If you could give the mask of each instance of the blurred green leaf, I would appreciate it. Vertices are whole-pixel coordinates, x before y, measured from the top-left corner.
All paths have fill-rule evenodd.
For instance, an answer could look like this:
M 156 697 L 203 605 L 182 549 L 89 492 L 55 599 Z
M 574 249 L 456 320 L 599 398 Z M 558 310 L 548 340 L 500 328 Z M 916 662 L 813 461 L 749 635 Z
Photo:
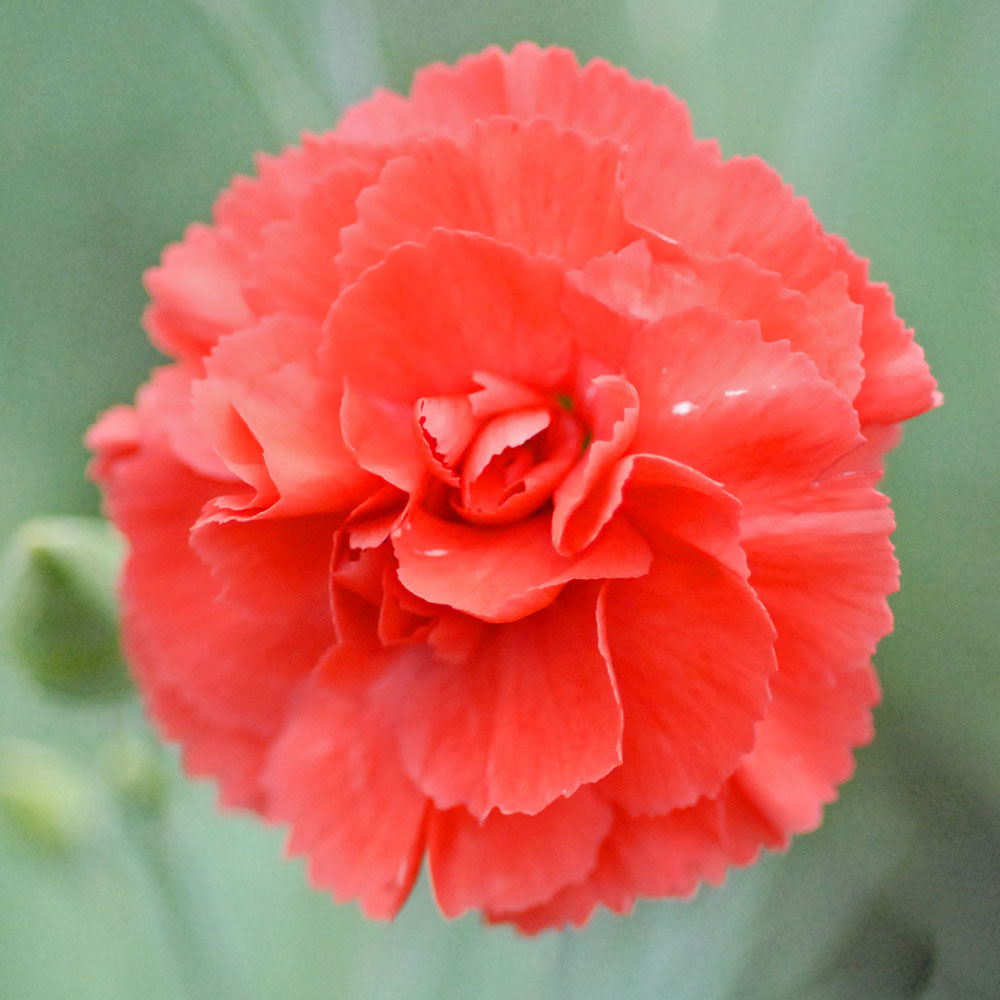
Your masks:
M 123 541 L 109 524 L 97 518 L 49 518 L 29 520 L 16 531 L 0 561 L 0 642 L 14 661 L 46 690 L 76 697 L 115 697 L 133 690 L 118 643 L 117 581 L 124 551 Z
M 26 842 L 41 850 L 63 853 L 72 850 L 92 835 L 98 824 L 99 813 L 94 785 L 65 755 L 36 743 L 7 737 L 0 741 L 0 816 L 7 820 Z

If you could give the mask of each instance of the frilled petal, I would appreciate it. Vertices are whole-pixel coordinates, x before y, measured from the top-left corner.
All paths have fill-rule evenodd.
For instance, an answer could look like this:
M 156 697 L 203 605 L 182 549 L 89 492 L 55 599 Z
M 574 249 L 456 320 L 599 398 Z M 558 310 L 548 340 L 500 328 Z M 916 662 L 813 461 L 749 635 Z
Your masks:
M 457 486 L 460 480 L 453 470 L 458 468 L 462 457 L 478 430 L 478 422 L 473 412 L 471 401 L 467 395 L 456 396 L 430 397 L 418 400 L 415 409 L 417 428 L 425 448 L 425 460 L 430 471 L 447 484 Z
M 863 424 L 876 423 L 886 424 L 910 418 L 940 404 L 942 400 L 920 347 L 915 341 L 913 334 L 895 313 L 893 296 L 885 284 L 869 281 L 868 262 L 852 253 L 842 238 L 834 236 L 830 238 L 839 267 L 847 274 L 851 296 L 864 307 L 864 320 L 861 344 L 864 354 L 865 379 L 855 403 Z
M 324 574 L 315 570 L 329 557 L 319 552 L 314 563 L 296 563 L 297 553 L 286 564 L 284 551 L 279 546 L 263 560 L 291 583 L 288 589 L 276 594 L 258 584 L 241 591 L 241 602 L 217 599 L 222 585 L 189 545 L 190 531 L 206 502 L 230 485 L 201 477 L 172 456 L 155 413 L 138 412 L 138 435 L 129 449 L 120 439 L 98 470 L 109 514 L 128 539 L 130 550 L 121 586 L 124 650 L 143 690 L 156 692 L 176 691 L 197 713 L 173 712 L 175 700 L 153 695 L 153 711 L 162 705 L 170 714 L 158 719 L 172 738 L 207 746 L 199 734 L 207 722 L 227 732 L 240 733 L 246 742 L 271 739 L 280 724 L 290 695 L 334 639 Z M 290 635 L 273 625 L 275 616 L 310 624 Z M 221 758 L 214 763 L 222 773 L 231 769 Z M 222 754 L 229 743 L 221 738 L 216 745 Z
M 583 434 L 579 424 L 565 413 L 548 409 L 517 410 L 498 416 L 487 422 L 473 442 L 463 464 L 461 482 L 461 506 L 456 508 L 466 520 L 485 525 L 504 524 L 527 517 L 545 505 L 580 453 Z
M 285 312 L 309 317 L 320 323 L 339 293 L 341 277 L 335 262 L 341 246 L 341 231 L 356 218 L 356 204 L 359 193 L 378 177 L 378 164 L 351 161 L 334 169 L 316 181 L 295 208 L 290 218 L 270 222 L 261 230 L 259 247 L 247 261 L 243 295 L 258 316 L 266 316 L 276 312 Z
M 834 383 L 849 400 L 856 396 L 863 376 L 861 346 L 862 308 L 847 295 L 847 277 L 835 272 L 809 301 L 804 295 L 786 287 L 778 274 L 765 270 L 741 255 L 714 257 L 673 249 L 656 260 L 645 242 L 636 242 L 618 253 L 596 258 L 569 278 L 575 286 L 616 310 L 651 321 L 697 306 L 718 310 L 734 320 L 756 320 L 764 341 L 787 341 L 794 350 L 808 355 L 822 375 Z
M 606 489 L 616 510 L 623 501 L 626 516 L 655 550 L 661 539 L 670 538 L 692 546 L 710 556 L 744 580 L 749 576 L 745 554 L 740 541 L 741 527 L 741 504 L 718 483 L 689 467 L 659 455 L 637 454 L 620 459 L 606 478 Z
M 300 517 L 243 519 L 210 502 L 190 530 L 190 545 L 212 572 L 218 600 L 237 604 L 263 625 L 270 619 L 275 630 L 286 627 L 290 614 L 309 611 L 311 617 L 296 619 L 303 629 L 330 636 L 331 621 L 326 578 L 340 519 L 330 515 L 316 515 Z M 299 599 L 308 590 L 314 597 L 311 605 L 299 605 Z
M 491 813 L 479 823 L 462 807 L 433 814 L 429 827 L 428 858 L 435 896 L 445 916 L 454 917 L 469 909 L 518 910 L 548 902 L 559 889 L 584 879 L 595 866 L 598 852 L 612 821 L 612 809 L 588 788 L 581 788 L 568 798 L 558 798 L 536 815 Z
M 418 436 L 412 405 L 359 391 L 348 381 L 344 386 L 340 417 L 341 431 L 359 466 L 407 493 L 416 492 L 430 467 L 424 453 L 424 447 Z
M 801 292 L 821 308 L 831 275 L 847 274 L 850 298 L 864 307 L 861 345 L 868 388 L 857 395 L 858 411 L 862 422 L 890 423 L 911 417 L 941 402 L 922 353 L 893 310 L 892 299 L 884 285 L 869 283 L 866 263 L 852 254 L 842 239 L 825 234 L 805 199 L 796 196 L 773 170 L 758 158 L 736 158 L 723 162 L 717 152 L 706 146 L 677 161 L 655 187 L 628 188 L 625 200 L 631 217 L 638 223 L 675 238 L 691 249 L 719 256 L 737 252 L 764 268 L 779 273 L 786 285 Z
M 144 322 L 154 344 L 165 352 L 177 358 L 195 360 L 207 354 L 220 338 L 253 322 L 253 314 L 242 293 L 242 255 L 227 244 L 217 231 L 195 223 L 185 233 L 183 241 L 169 246 L 164 252 L 161 264 L 145 272 L 144 283 L 152 301 L 144 316 Z
M 507 625 L 483 629 L 465 662 L 413 661 L 395 672 L 392 689 L 396 703 L 394 726 L 407 772 L 441 810 L 461 805 L 480 820 L 495 808 L 504 813 L 538 813 L 553 801 L 606 774 L 618 764 L 622 719 L 614 678 L 599 648 L 595 585 L 567 587 L 556 602 L 541 612 Z
M 656 555 L 649 574 L 636 581 L 612 581 L 606 585 L 606 644 L 620 688 L 625 719 L 622 766 L 601 784 L 606 793 L 633 814 L 654 814 L 689 805 L 703 795 L 714 793 L 753 745 L 755 729 L 770 705 L 769 682 L 775 667 L 773 627 L 763 606 L 743 578 L 704 553 L 669 537 L 656 539 Z
M 159 687 L 154 679 L 147 679 L 143 694 L 146 710 L 156 721 L 165 736 L 181 743 L 181 760 L 185 774 L 195 778 L 209 778 L 217 783 L 219 804 L 227 808 L 239 808 L 263 812 L 266 804 L 266 795 L 260 780 L 271 746 L 271 740 L 258 732 L 221 724 L 218 719 L 203 716 L 182 692 L 165 684 Z
M 468 393 L 475 388 L 472 372 L 484 370 L 541 388 L 559 385 L 569 369 L 574 331 L 559 309 L 564 274 L 562 264 L 548 257 L 534 256 L 478 235 L 435 230 L 423 245 L 403 245 L 389 252 L 380 264 L 368 270 L 338 298 L 326 321 L 321 358 L 329 369 L 343 373 L 359 393 L 412 403 L 423 397 Z
M 513 924 L 521 933 L 532 935 L 551 929 L 561 929 L 567 926 L 579 927 L 587 923 L 596 907 L 601 904 L 616 914 L 627 914 L 633 907 L 637 895 L 614 853 L 613 840 L 622 812 L 616 809 L 611 827 L 602 844 L 593 868 L 582 881 L 565 885 L 548 900 L 536 905 L 517 910 L 489 909 L 486 914 L 488 922 Z
M 811 481 L 863 442 L 852 405 L 830 383 L 820 377 L 813 363 L 783 342 L 764 343 L 756 323 L 732 321 L 715 312 L 698 307 L 642 327 L 632 339 L 625 367 L 643 402 L 633 448 L 638 451 L 662 454 L 688 464 L 723 484 L 748 507 L 767 507 L 802 481 Z
M 270 804 L 269 817 L 291 824 L 288 853 L 307 855 L 310 880 L 318 887 L 330 890 L 338 901 L 357 900 L 367 916 L 384 920 L 395 916 L 413 887 L 424 848 L 427 799 L 405 775 L 391 741 L 385 738 L 386 721 L 370 700 L 314 686 L 300 701 L 270 759 L 265 778 Z
M 838 787 L 854 773 L 854 749 L 869 742 L 873 734 L 872 709 L 879 699 L 879 686 L 874 672 L 867 665 L 841 674 L 832 684 L 824 685 L 800 675 L 779 673 L 774 685 L 775 709 L 761 727 L 753 752 L 742 762 L 737 774 L 743 793 L 786 839 L 792 834 L 811 831 L 820 825 L 823 807 L 835 799 Z
M 601 502 L 603 495 L 595 497 L 593 491 L 612 465 L 626 450 L 634 437 L 639 415 L 639 397 L 634 387 L 625 379 L 618 376 L 601 375 L 594 379 L 582 392 L 581 406 L 586 414 L 592 437 L 584 453 L 553 495 L 552 540 L 557 551 L 566 554 L 578 552 L 592 542 L 613 512 L 615 505 Z
M 367 145 L 346 142 L 332 131 L 318 135 L 303 132 L 300 146 L 289 146 L 277 155 L 261 153 L 254 156 L 255 177 L 237 176 L 220 195 L 213 208 L 213 222 L 229 243 L 248 255 L 261 247 L 266 227 L 275 222 L 291 218 L 316 185 L 333 172 L 343 168 L 377 169 L 388 153 Z
M 154 370 L 150 379 L 137 393 L 137 408 L 147 415 L 155 415 L 158 432 L 163 435 L 170 450 L 176 458 L 200 475 L 208 479 L 231 483 L 231 489 L 238 491 L 240 487 L 238 478 L 223 461 L 201 431 L 194 417 L 191 404 L 193 379 L 198 377 L 199 369 L 189 365 L 178 364 L 163 366 Z M 130 408 L 120 408 L 123 412 L 131 415 L 132 429 L 124 434 L 133 447 L 140 433 L 135 412 Z M 102 420 L 98 433 L 103 434 L 108 424 L 107 415 Z M 91 447 L 101 448 L 96 442 L 88 441 Z M 148 423 L 148 416 L 142 423 Z
M 794 664 L 796 672 L 806 671 L 816 684 L 828 683 L 838 670 L 863 667 L 869 662 L 878 641 L 891 630 L 892 618 L 886 597 L 898 587 L 898 569 L 889 537 L 895 524 L 887 499 L 873 487 L 879 473 L 847 473 L 813 484 L 807 484 L 783 506 L 776 505 L 770 513 L 743 519 L 743 543 L 755 588 L 767 606 L 779 633 L 777 648 L 783 674 Z
M 371 491 L 376 480 L 357 465 L 340 432 L 340 385 L 317 372 L 318 326 L 314 321 L 285 314 L 268 318 L 220 343 L 205 361 L 205 377 L 193 386 L 194 412 L 203 431 L 228 467 L 257 490 L 256 506 L 269 506 L 275 515 L 347 511 Z
M 756 747 L 714 797 L 703 798 L 693 805 L 661 816 L 618 816 L 598 865 L 609 870 L 605 875 L 645 896 L 687 896 L 702 882 L 721 884 L 729 867 L 750 864 L 764 848 L 785 848 L 791 835 L 815 829 L 820 820 L 823 806 L 835 798 L 837 785 L 849 777 L 854 765 L 851 750 L 871 738 L 871 708 L 879 695 L 873 672 L 867 668 L 846 673 L 836 684 L 824 686 L 789 684 L 780 670 L 773 682 L 774 702 L 766 720 L 760 725 Z
M 560 555 L 552 546 L 550 519 L 544 512 L 512 525 L 494 527 L 444 520 L 415 507 L 393 532 L 393 545 L 398 559 L 400 581 L 414 593 L 428 601 L 453 608 L 489 622 L 512 622 L 551 604 L 564 584 L 575 579 L 599 579 L 641 576 L 649 567 L 650 551 L 642 536 L 623 519 L 614 519 L 590 547 L 571 556 Z
M 338 133 L 347 140 L 378 143 L 395 142 L 410 135 L 443 134 L 460 141 L 468 138 L 476 121 L 500 115 L 528 122 L 536 118 L 550 119 L 559 129 L 575 131 L 595 139 L 610 138 L 627 151 L 627 175 L 630 185 L 638 188 L 658 184 L 657 177 L 664 165 L 688 148 L 693 138 L 686 105 L 665 89 L 640 80 L 598 58 L 581 68 L 570 50 L 521 43 L 509 55 L 495 46 L 461 60 L 454 66 L 435 64 L 416 74 L 409 99 L 384 91 L 348 110 L 338 126 Z
M 524 124 L 505 117 L 476 123 L 468 142 L 462 145 L 440 136 L 419 143 L 412 155 L 390 161 L 379 178 L 379 183 L 362 194 L 358 202 L 358 221 L 342 234 L 343 248 L 337 262 L 345 284 L 354 280 L 363 270 L 378 263 L 389 249 L 403 242 L 424 243 L 434 228 L 477 232 L 517 246 L 530 253 L 554 255 L 570 266 L 579 266 L 597 254 L 621 248 L 639 232 L 624 219 L 621 190 L 622 149 L 613 142 L 594 142 L 574 133 L 559 132 L 551 122 L 543 119 Z M 572 199 L 561 195 L 572 190 Z

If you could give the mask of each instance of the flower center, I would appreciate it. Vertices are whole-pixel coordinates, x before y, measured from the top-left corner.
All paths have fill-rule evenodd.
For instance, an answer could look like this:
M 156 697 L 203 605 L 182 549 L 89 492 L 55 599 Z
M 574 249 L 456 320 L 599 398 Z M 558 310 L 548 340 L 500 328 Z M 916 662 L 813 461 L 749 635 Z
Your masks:
M 430 491 L 444 501 L 434 504 L 470 522 L 486 525 L 508 524 L 526 518 L 544 506 L 581 454 L 588 433 L 571 412 L 573 400 L 564 395 L 549 399 L 521 387 L 508 394 L 514 406 L 504 410 L 493 393 L 488 404 L 474 397 L 424 398 L 416 406 L 416 424 L 426 447 L 425 453 L 431 473 L 447 487 L 442 498 L 440 489 Z

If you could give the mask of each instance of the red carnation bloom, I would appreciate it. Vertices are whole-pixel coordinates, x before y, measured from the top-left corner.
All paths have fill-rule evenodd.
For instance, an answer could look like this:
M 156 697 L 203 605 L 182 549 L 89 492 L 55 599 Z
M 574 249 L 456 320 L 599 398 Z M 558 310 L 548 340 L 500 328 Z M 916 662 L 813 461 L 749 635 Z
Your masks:
M 182 748 L 188 772 L 218 779 L 222 801 L 291 825 L 291 851 L 308 855 L 311 880 L 376 917 L 392 917 L 407 897 L 425 853 L 439 906 L 450 917 L 471 908 L 527 931 L 586 920 L 597 903 L 624 912 L 638 896 L 684 895 L 819 823 L 822 808 L 852 771 L 852 749 L 869 739 L 878 686 L 869 661 L 892 624 L 885 596 L 897 587 L 888 501 L 873 488 L 900 422 L 937 404 L 933 378 L 885 287 L 759 159 L 722 160 L 716 143 L 694 140 L 685 106 L 668 92 L 597 60 L 580 69 L 570 52 L 524 45 L 422 70 L 408 99 L 383 91 L 348 112 L 334 131 L 257 162 L 257 178 L 237 178 L 216 204 L 212 226 L 194 225 L 147 276 L 149 335 L 172 359 L 140 390 L 136 406 L 111 409 L 88 436 L 109 513 L 132 546 L 122 585 L 125 648 L 154 720 Z

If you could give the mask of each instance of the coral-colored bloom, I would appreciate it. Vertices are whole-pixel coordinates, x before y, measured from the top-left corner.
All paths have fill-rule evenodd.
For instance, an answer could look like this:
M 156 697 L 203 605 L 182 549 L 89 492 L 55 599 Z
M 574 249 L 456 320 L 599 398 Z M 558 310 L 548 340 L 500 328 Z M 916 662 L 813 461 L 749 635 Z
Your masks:
M 126 650 L 154 720 L 182 747 L 188 772 L 218 779 L 222 801 L 291 825 L 291 850 L 308 856 L 311 881 L 379 918 L 395 915 L 426 856 L 439 906 L 450 916 L 472 908 L 527 931 L 585 920 L 598 903 L 622 912 L 639 896 L 679 896 L 811 828 L 852 768 L 852 749 L 869 738 L 877 688 L 870 657 L 892 622 L 885 596 L 897 586 L 888 502 L 874 487 L 900 422 L 937 404 L 933 378 L 885 287 L 759 159 L 722 160 L 716 143 L 695 140 L 682 102 L 598 60 L 580 69 L 570 52 L 522 45 L 509 54 L 496 50 L 419 72 L 409 99 L 383 91 L 348 112 L 335 130 L 258 163 L 256 178 L 238 178 L 217 202 L 212 226 L 194 225 L 149 274 L 148 332 L 173 361 L 155 372 L 134 406 L 111 409 L 89 434 L 109 513 L 132 545 L 122 587 Z

